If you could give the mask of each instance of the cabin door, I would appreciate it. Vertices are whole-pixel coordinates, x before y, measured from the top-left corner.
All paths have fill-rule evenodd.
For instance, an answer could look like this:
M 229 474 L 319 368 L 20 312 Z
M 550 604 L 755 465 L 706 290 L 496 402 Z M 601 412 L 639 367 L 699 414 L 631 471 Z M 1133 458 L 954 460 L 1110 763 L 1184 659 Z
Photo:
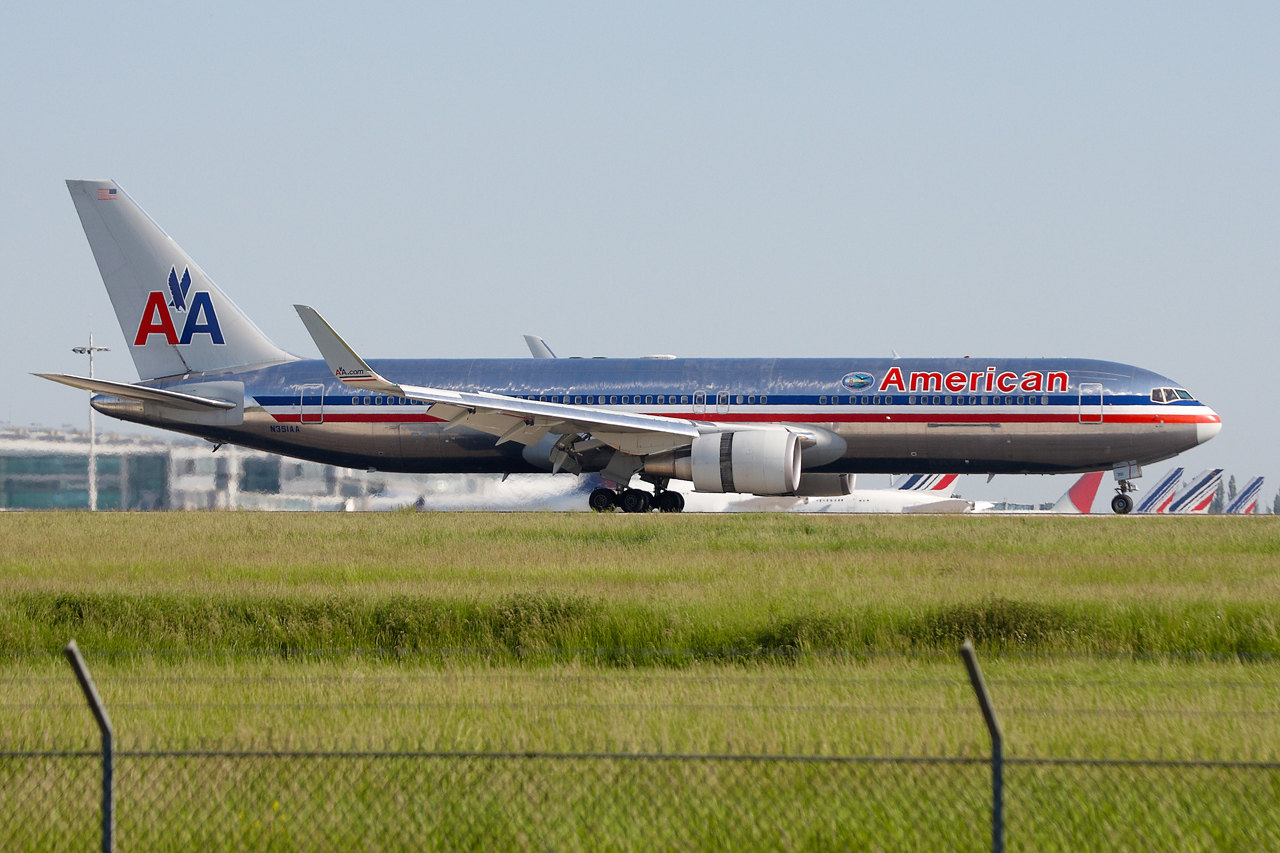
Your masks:
M 1079 423 L 1099 424 L 1103 422 L 1103 409 L 1104 393 L 1103 386 L 1098 383 L 1082 383 L 1078 386 L 1079 394 Z
M 319 384 L 302 385 L 300 422 L 304 424 L 316 424 L 323 423 L 323 386 Z

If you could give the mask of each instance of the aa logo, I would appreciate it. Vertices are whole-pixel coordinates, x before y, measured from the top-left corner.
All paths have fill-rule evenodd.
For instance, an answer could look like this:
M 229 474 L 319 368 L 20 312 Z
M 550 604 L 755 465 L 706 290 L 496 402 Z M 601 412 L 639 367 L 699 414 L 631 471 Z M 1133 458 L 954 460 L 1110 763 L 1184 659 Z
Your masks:
M 190 344 L 195 334 L 207 334 L 213 344 L 222 345 L 224 340 L 209 292 L 205 291 L 190 292 L 191 280 L 189 269 L 185 268 L 180 279 L 174 266 L 170 273 L 168 281 L 169 297 L 162 291 L 154 291 L 149 294 L 134 341 L 134 346 L 144 346 L 151 335 L 162 335 L 170 346 Z M 170 309 L 185 318 L 181 334 L 177 333 L 174 315 Z

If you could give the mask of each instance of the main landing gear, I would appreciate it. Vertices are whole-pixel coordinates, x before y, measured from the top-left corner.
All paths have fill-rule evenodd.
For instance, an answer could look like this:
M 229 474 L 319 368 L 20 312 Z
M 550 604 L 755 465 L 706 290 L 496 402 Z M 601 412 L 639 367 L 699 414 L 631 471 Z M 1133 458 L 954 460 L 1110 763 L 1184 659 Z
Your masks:
M 1134 501 L 1129 493 L 1137 490 L 1130 480 L 1120 480 L 1117 486 L 1117 493 L 1113 498 L 1111 502 L 1111 506 L 1114 513 L 1122 515 L 1130 513 L 1134 507 Z
M 617 508 L 627 513 L 645 513 L 655 509 L 663 513 L 678 513 L 684 509 L 684 498 L 680 493 L 662 488 L 657 488 L 653 494 L 643 490 L 630 488 L 618 490 L 604 488 L 597 488 L 591 493 L 588 500 L 590 508 L 597 512 L 605 512 Z

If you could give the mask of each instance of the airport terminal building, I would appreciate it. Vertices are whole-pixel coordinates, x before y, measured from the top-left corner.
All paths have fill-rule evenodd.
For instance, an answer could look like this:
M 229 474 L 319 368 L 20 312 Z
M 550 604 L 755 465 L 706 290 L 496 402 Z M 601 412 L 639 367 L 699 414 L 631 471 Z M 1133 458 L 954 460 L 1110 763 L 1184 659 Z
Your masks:
M 96 441 L 97 503 L 99 510 L 150 510 L 253 509 L 333 511 L 369 508 L 361 504 L 385 488 L 386 478 L 224 445 L 214 453 L 209 442 L 193 439 L 106 434 Z M 89 437 L 87 431 L 35 429 L 0 429 L 0 509 L 89 509 Z

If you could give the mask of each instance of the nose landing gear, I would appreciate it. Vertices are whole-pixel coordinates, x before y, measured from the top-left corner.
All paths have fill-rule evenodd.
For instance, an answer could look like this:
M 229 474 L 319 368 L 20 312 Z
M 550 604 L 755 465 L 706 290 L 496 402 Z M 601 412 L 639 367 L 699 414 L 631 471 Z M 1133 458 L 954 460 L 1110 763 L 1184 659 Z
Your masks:
M 1132 511 L 1134 504 L 1133 500 L 1127 493 L 1120 493 L 1113 497 L 1111 504 L 1113 511 L 1117 514 L 1127 514 Z
M 1111 507 L 1114 513 L 1122 515 L 1130 513 L 1134 507 L 1134 501 L 1129 493 L 1136 490 L 1136 486 L 1134 486 L 1130 480 L 1125 479 L 1118 482 L 1117 489 L 1118 494 L 1114 496 L 1111 502 Z

